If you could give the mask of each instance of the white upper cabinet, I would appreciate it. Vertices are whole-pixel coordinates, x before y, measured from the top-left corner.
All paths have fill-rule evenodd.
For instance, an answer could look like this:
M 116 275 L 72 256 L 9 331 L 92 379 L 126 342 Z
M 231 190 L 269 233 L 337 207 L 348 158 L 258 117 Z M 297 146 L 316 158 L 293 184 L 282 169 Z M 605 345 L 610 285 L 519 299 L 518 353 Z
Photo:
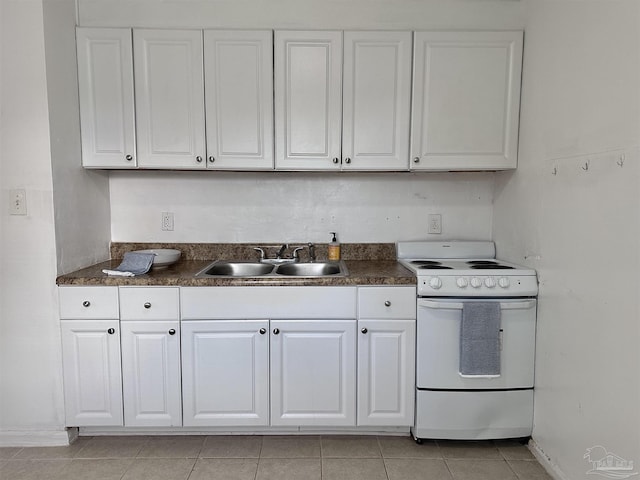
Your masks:
M 133 70 L 131 29 L 78 28 L 76 32 L 77 36 L 77 55 L 82 144 L 82 161 L 84 167 L 97 168 L 134 168 L 136 164 Z
M 283 170 L 323 170 L 340 169 L 341 143 L 342 31 L 275 31 L 275 78 L 276 168 Z
M 409 163 L 409 134 L 410 112 L 412 32 L 390 32 L 344 32 L 343 115 L 342 168 L 346 170 L 407 170 Z
M 206 168 L 203 62 L 203 49 L 202 32 L 198 30 L 141 30 L 134 30 L 134 60 L 136 103 L 136 118 L 138 149 L 138 166 L 145 168 L 168 168 L 185 169 Z
M 207 168 L 214 169 L 250 170 L 273 169 L 273 31 L 226 31 L 206 30 L 204 34 L 204 51 L 206 108 Z
M 413 95 L 411 135 L 411 168 L 417 170 L 487 170 L 515 168 L 517 164 L 518 127 L 523 37 L 520 31 L 498 32 L 419 32 L 415 33 Z

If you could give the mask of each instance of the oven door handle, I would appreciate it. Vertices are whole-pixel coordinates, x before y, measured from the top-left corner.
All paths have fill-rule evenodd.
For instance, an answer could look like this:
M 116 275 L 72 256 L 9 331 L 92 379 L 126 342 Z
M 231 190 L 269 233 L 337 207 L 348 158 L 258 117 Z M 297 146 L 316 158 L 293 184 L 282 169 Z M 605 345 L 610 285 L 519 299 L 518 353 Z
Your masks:
M 463 302 L 442 302 L 426 299 L 418 299 L 417 306 L 422 307 L 436 309 L 440 309 L 463 310 Z M 536 304 L 536 300 L 526 300 L 524 301 L 504 302 L 500 302 L 501 310 L 505 310 L 528 309 L 533 308 Z

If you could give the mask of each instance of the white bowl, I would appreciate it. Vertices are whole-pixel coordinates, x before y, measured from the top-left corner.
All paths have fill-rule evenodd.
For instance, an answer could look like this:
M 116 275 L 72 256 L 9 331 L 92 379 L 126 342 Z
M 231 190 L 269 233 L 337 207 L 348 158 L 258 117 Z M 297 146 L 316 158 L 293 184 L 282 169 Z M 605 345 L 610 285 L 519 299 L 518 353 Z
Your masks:
M 153 259 L 152 269 L 156 269 L 165 268 L 179 260 L 181 255 L 181 251 L 174 249 L 147 249 L 134 252 L 137 253 L 151 253 L 155 254 L 154 261 Z

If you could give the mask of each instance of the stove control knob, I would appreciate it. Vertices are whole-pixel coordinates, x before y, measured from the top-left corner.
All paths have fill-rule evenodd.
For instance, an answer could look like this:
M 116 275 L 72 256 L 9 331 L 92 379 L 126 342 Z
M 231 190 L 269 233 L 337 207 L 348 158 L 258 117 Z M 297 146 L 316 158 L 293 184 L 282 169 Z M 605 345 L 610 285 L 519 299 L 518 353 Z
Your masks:
M 440 278 L 438 277 L 432 277 L 429 281 L 429 286 L 434 289 L 438 289 L 441 288 L 442 284 L 442 282 Z
M 485 283 L 486 287 L 491 288 L 495 287 L 496 285 L 495 279 L 491 277 L 487 277 L 484 282 L 484 285 Z
M 459 288 L 466 288 L 468 285 L 468 281 L 467 279 L 463 277 L 460 277 L 456 279 L 456 283 Z
M 482 284 L 482 283 L 481 279 L 477 277 L 473 277 L 470 282 L 471 286 L 474 288 L 479 288 Z
M 508 288 L 510 284 L 509 278 L 507 277 L 501 277 L 498 281 L 499 286 L 503 288 Z

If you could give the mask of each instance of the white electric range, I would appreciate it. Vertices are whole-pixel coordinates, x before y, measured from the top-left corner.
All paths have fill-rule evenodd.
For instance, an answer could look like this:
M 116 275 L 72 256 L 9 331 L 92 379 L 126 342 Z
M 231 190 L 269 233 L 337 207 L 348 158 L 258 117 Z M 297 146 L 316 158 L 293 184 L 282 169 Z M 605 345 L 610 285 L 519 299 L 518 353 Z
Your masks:
M 401 242 L 397 244 L 398 261 L 416 274 L 417 280 L 416 376 L 416 415 L 412 433 L 417 442 L 425 438 L 468 440 L 477 439 L 521 438 L 530 436 L 532 427 L 536 315 L 538 286 L 536 272 L 529 268 L 495 259 L 495 243 L 470 241 L 426 242 Z

